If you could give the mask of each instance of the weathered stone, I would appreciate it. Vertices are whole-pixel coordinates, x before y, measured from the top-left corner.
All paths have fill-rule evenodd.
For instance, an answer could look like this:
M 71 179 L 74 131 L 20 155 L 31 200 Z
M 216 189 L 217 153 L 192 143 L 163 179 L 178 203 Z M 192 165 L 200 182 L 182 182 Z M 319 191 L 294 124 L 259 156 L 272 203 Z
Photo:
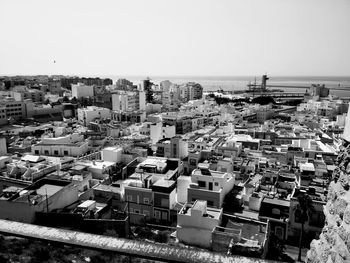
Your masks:
M 341 263 L 346 262 L 350 263 L 350 144 L 345 142 L 341 149 L 336 162 L 338 167 L 335 169 L 332 176 L 333 180 L 329 186 L 327 198 L 327 203 L 324 207 L 325 221 L 325 225 L 322 232 L 319 236 L 319 240 L 312 241 L 306 258 L 306 262 L 311 263 L 334 263 L 332 262 Z
M 335 214 L 339 215 L 340 218 L 342 218 L 345 210 L 348 204 L 348 201 L 343 198 L 338 198 L 338 199 L 334 201 L 332 208 L 333 212 L 333 214 Z
M 343 221 L 348 224 L 350 224 L 350 205 L 347 205 L 346 209 L 345 209 L 343 217 Z
M 345 190 L 348 190 L 349 184 L 349 175 L 345 172 L 341 171 L 339 177 L 339 181 L 341 185 L 342 185 Z

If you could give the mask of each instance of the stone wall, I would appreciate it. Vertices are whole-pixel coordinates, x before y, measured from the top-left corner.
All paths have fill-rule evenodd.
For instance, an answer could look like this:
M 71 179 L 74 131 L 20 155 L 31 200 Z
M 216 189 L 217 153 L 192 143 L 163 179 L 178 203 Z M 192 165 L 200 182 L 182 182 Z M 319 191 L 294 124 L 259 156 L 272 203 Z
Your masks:
M 336 162 L 337 167 L 333 174 L 333 179 L 329 186 L 327 199 L 327 203 L 324 207 L 324 213 L 326 218 L 325 225 L 318 239 L 312 241 L 305 261 L 309 263 L 323 262 L 328 263 L 337 262 L 335 263 L 350 262 L 350 179 L 350 143 L 344 142 Z

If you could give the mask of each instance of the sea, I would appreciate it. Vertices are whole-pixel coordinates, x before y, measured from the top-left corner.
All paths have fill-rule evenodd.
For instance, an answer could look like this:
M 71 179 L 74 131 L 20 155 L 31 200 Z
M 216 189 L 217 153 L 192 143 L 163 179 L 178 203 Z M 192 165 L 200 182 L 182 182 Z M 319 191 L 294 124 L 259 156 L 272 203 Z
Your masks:
M 120 78 L 125 78 L 136 84 L 149 77 L 153 83 L 158 84 L 164 80 L 168 80 L 176 84 L 181 84 L 189 82 L 197 82 L 203 86 L 204 91 L 215 91 L 219 90 L 230 91 L 246 90 L 249 83 L 255 83 L 260 84 L 263 76 L 190 76 L 103 76 L 113 79 L 113 83 Z M 269 78 L 267 82 L 268 85 L 297 86 L 304 86 L 308 87 L 314 84 L 323 84 L 330 89 L 330 94 L 340 97 L 350 97 L 350 76 L 273 76 L 268 76 Z M 283 90 L 286 92 L 304 92 L 304 90 L 299 88 L 274 88 L 272 89 L 278 89 Z M 337 90 L 337 88 L 345 89 L 343 90 Z

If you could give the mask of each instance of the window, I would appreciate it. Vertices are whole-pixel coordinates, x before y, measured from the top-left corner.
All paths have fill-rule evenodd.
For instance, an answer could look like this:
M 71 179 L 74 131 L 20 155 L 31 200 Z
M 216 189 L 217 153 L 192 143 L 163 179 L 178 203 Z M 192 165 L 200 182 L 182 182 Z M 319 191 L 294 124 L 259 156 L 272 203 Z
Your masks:
M 64 155 L 68 155 L 68 151 L 66 150 L 64 150 Z
M 143 214 L 147 217 L 150 217 L 150 212 L 147 210 L 143 210 Z
M 58 155 L 58 150 L 54 150 L 54 155 Z
M 154 211 L 154 217 L 157 219 L 161 219 L 161 215 L 160 211 Z
M 127 201 L 132 202 L 132 195 L 127 195 Z
M 49 151 L 48 150 L 44 150 L 44 154 L 47 155 L 49 155 Z
M 272 210 L 272 214 L 275 215 L 280 215 L 281 213 L 280 209 L 276 208 L 273 208 Z
M 138 209 L 134 209 L 134 213 L 139 214 L 140 214 L 140 210 Z
M 143 203 L 145 204 L 149 204 L 149 198 L 143 198 Z
M 282 227 L 278 226 L 276 226 L 275 229 L 275 235 L 282 240 L 284 239 L 284 229 Z
M 216 185 L 214 186 L 219 186 L 219 183 L 217 182 L 213 183 Z
M 190 165 L 193 166 L 197 165 L 197 163 L 195 159 L 190 159 Z
M 35 150 L 34 153 L 37 155 L 39 155 L 39 150 Z
M 163 207 L 168 208 L 169 206 L 169 199 L 165 198 L 162 198 L 161 201 L 161 207 Z
M 210 206 L 214 206 L 214 202 L 212 201 L 207 201 L 207 205 Z
M 301 223 L 301 219 L 302 215 L 300 210 L 296 210 L 295 213 L 295 222 L 297 223 Z M 308 220 L 307 218 L 306 222 Z
M 204 181 L 198 181 L 198 186 L 201 187 L 206 187 L 206 182 Z

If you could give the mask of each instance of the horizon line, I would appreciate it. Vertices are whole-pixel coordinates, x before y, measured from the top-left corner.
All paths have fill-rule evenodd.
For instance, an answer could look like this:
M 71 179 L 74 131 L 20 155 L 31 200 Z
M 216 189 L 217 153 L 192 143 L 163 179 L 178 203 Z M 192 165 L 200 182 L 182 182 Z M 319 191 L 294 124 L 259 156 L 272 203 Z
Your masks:
M 106 77 L 112 76 L 121 77 L 146 77 L 144 78 L 151 77 L 157 77 L 155 78 L 164 77 L 176 77 L 174 78 L 183 77 L 187 78 L 200 77 L 218 78 L 223 77 L 260 77 L 266 75 L 269 77 L 330 77 L 334 78 L 338 77 L 343 78 L 350 78 L 350 75 L 287 75 L 273 74 L 275 75 L 264 74 L 254 75 L 256 74 L 248 75 L 202 75 L 176 74 L 170 75 L 172 74 L 158 74 L 154 75 L 148 74 L 150 75 L 144 74 L 84 74 L 80 73 L 76 74 L 70 74 L 72 73 L 68 74 L 0 74 L 0 77 L 17 77 L 40 76 L 57 76 L 80 77 L 97 77 L 101 76 Z

